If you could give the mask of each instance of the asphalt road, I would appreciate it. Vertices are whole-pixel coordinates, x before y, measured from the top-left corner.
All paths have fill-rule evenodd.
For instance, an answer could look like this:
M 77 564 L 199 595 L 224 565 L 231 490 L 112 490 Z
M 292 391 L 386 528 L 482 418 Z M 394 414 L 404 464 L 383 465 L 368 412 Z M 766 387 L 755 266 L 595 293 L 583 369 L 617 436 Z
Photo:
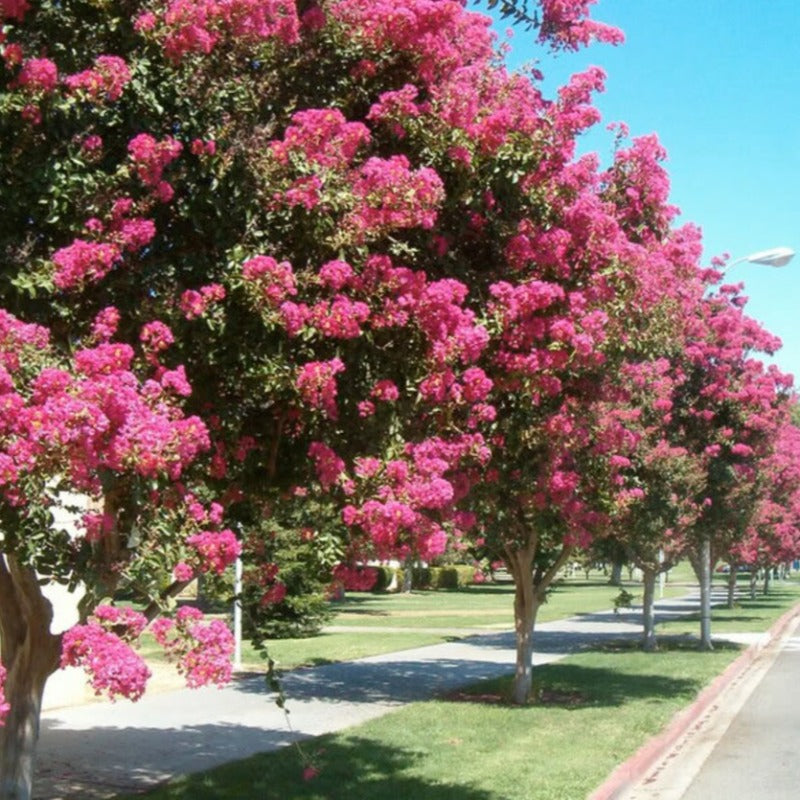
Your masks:
M 794 800 L 800 796 L 800 623 L 785 641 L 775 660 L 719 741 L 683 796 L 683 800 L 708 800 L 713 797 L 728 800 L 752 800 L 757 797 L 772 800 Z

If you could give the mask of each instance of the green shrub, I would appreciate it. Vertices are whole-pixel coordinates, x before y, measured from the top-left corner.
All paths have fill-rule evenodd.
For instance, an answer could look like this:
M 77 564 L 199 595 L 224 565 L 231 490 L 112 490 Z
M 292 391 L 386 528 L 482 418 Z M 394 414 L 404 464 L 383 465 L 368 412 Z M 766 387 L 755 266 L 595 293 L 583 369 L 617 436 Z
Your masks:
M 386 592 L 392 584 L 396 573 L 398 572 L 397 568 L 386 566 L 379 566 L 375 568 L 377 572 L 377 579 L 375 584 L 372 589 L 373 592 Z
M 435 568 L 414 566 L 412 570 L 412 589 L 425 589 L 436 588 L 432 586 L 432 573 Z
M 473 566 L 463 565 L 452 565 L 432 569 L 432 588 L 444 590 L 452 590 L 466 587 L 472 584 L 475 570 Z

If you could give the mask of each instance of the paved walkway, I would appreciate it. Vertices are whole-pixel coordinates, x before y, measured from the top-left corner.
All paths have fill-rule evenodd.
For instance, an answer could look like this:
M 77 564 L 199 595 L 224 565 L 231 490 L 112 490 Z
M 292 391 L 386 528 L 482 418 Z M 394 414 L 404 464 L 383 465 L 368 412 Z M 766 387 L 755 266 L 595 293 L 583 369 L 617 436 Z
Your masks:
M 274 703 L 261 675 L 241 675 L 225 689 L 180 690 L 147 695 L 137 703 L 96 703 L 44 712 L 33 798 L 40 800 L 108 798 L 119 792 L 141 790 L 181 773 L 197 771 L 256 753 L 277 749 L 293 741 L 342 729 L 382 715 L 407 703 L 424 699 L 485 678 L 508 674 L 515 664 L 514 641 L 512 632 L 493 632 L 466 639 L 314 668 L 297 669 L 284 677 L 292 728 Z M 614 614 L 610 610 L 537 625 L 534 664 L 555 661 L 588 646 L 613 638 L 638 636 L 641 632 L 639 614 Z M 698 610 L 697 598 L 659 601 L 656 615 L 661 620 Z

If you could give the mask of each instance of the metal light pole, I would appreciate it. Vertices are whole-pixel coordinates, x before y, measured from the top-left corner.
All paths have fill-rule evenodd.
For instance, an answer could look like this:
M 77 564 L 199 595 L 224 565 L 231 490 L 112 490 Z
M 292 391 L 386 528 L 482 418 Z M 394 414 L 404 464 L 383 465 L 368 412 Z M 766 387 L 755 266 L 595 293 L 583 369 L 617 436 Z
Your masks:
M 713 649 L 711 638 L 711 584 L 712 580 L 711 559 L 711 542 L 709 537 L 706 533 L 701 541 L 699 557 L 700 561 L 701 624 L 701 646 L 706 649 Z M 790 247 L 776 247 L 749 255 L 735 260 L 729 264 L 722 270 L 723 275 L 732 267 L 743 262 L 772 267 L 781 267 L 786 266 L 796 254 Z

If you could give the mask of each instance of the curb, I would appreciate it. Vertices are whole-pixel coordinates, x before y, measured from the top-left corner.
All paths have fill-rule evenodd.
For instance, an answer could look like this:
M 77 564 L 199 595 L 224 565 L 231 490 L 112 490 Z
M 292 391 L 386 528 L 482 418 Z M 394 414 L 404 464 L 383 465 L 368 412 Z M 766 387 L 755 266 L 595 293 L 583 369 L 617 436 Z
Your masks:
M 767 631 L 767 636 L 758 643 L 750 646 L 719 675 L 701 691 L 692 704 L 678 712 L 661 732 L 650 739 L 629 758 L 617 767 L 602 784 L 588 796 L 586 800 L 615 800 L 657 764 L 676 743 L 697 721 L 726 688 L 744 673 L 760 653 L 764 649 L 779 639 L 800 615 L 800 603 L 783 614 Z

